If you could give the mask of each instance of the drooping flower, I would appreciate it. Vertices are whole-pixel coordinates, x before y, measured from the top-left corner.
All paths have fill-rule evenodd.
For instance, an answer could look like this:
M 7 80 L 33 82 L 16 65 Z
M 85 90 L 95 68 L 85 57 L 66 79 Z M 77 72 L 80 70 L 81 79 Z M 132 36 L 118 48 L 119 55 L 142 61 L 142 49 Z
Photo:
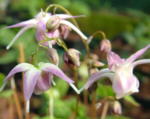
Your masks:
M 68 51 L 64 53 L 64 59 L 65 63 L 69 64 L 67 65 L 78 66 L 79 68 L 80 64 L 80 52 L 78 50 L 71 48 L 69 49 L 68 50 Z
M 113 104 L 113 112 L 116 114 L 121 115 L 122 113 L 122 107 L 119 101 L 114 101 Z
M 71 29 L 75 31 L 81 38 L 86 40 L 87 38 L 75 25 L 68 21 L 66 20 L 68 19 L 76 17 L 77 16 L 73 16 L 65 14 L 56 14 L 52 15 L 52 14 L 41 11 L 41 12 L 36 15 L 35 18 L 33 18 L 29 20 L 18 23 L 14 25 L 9 26 L 6 28 L 14 28 L 21 27 L 21 29 L 13 39 L 7 47 L 8 50 L 18 38 L 27 30 L 31 28 L 35 28 L 36 30 L 36 37 L 37 41 L 41 41 L 46 39 L 47 38 L 53 39 L 58 38 L 66 38 L 68 34 Z M 56 42 L 52 41 L 52 45 Z M 43 45 L 47 45 L 49 43 L 45 44 L 43 42 Z
M 34 93 L 37 94 L 41 94 L 43 92 L 48 90 L 51 86 L 51 84 L 53 80 L 53 75 L 57 76 L 62 79 L 66 81 L 77 93 L 79 93 L 75 86 L 73 85 L 74 81 L 69 78 L 69 77 L 64 74 L 62 70 L 55 65 L 50 63 L 42 63 L 42 62 L 38 64 L 38 67 L 36 67 L 28 63 L 23 63 L 19 64 L 12 69 L 4 80 L 4 84 L 5 86 L 7 82 L 12 79 L 12 78 L 15 74 L 20 72 L 24 72 L 24 84 L 23 88 L 25 100 L 26 100 L 28 103 L 30 99 L 32 94 Z
M 109 68 L 104 69 L 94 74 L 90 77 L 88 81 L 85 85 L 83 89 L 80 90 L 87 89 L 96 81 L 102 78 L 103 77 L 107 77 L 111 80 L 113 89 L 116 94 L 116 98 L 121 98 L 127 95 L 129 95 L 133 93 L 139 92 L 139 82 L 137 78 L 133 73 L 133 70 L 135 66 L 142 64 L 150 63 L 150 59 L 146 59 L 136 60 L 137 59 L 145 52 L 150 48 L 150 45 L 148 45 L 142 49 L 138 51 L 134 54 L 129 57 L 130 58 L 125 59 L 121 59 L 120 56 L 115 53 L 111 51 L 109 52 L 107 56 L 108 64 Z

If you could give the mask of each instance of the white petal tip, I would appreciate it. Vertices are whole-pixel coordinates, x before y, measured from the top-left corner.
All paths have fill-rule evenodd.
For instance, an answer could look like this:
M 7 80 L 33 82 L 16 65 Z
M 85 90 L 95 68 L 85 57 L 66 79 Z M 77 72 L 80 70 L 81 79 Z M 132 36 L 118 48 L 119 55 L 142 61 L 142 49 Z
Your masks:
M 10 46 L 8 46 L 7 45 L 6 50 L 9 50 L 10 48 Z
M 1 93 L 3 91 L 6 85 L 6 82 L 3 82 L 5 83 L 1 86 L 0 91 Z
M 28 101 L 30 100 L 26 101 L 26 113 L 29 113 L 30 111 L 30 101 Z
M 74 84 L 70 83 L 70 85 L 74 90 L 77 94 L 80 94 L 80 90 L 78 90 Z

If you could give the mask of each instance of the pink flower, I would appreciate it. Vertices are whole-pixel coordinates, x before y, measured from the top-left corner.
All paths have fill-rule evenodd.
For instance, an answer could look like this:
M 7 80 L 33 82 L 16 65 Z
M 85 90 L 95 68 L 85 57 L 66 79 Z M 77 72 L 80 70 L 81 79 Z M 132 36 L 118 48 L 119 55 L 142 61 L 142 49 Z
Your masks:
M 147 45 L 146 47 L 138 51 L 134 54 L 129 57 L 130 58 L 125 59 L 121 59 L 120 56 L 115 53 L 111 51 L 109 52 L 107 56 L 108 64 L 109 68 L 101 70 L 98 72 L 94 74 L 90 77 L 88 81 L 84 87 L 86 89 L 90 87 L 93 83 L 103 77 L 107 77 L 111 80 L 112 84 L 112 86 L 116 94 L 116 96 L 118 99 L 123 97 L 127 95 L 129 95 L 133 93 L 139 92 L 139 82 L 137 78 L 133 73 L 133 70 L 135 66 L 142 64 L 150 63 L 150 59 L 146 59 L 136 60 L 137 59 L 146 51 L 150 48 L 150 45 Z
M 14 28 L 21 27 L 21 29 L 13 39 L 7 47 L 8 50 L 18 38 L 27 30 L 31 28 L 35 28 L 36 30 L 36 37 L 37 41 L 41 41 L 47 39 L 45 38 L 53 39 L 51 40 L 58 38 L 66 38 L 68 34 L 71 29 L 75 31 L 81 38 L 87 40 L 87 38 L 77 27 L 67 20 L 68 19 L 75 17 L 76 16 L 72 16 L 64 14 L 56 14 L 52 15 L 52 14 L 41 11 L 41 12 L 36 15 L 35 18 L 15 24 L 15 25 L 8 26 L 7 28 Z M 56 43 L 54 42 L 49 42 L 53 44 L 52 45 Z M 42 45 L 47 45 L 48 43 L 44 44 Z
M 35 94 L 41 94 L 43 92 L 48 90 L 51 86 L 52 80 L 53 82 L 53 75 L 57 76 L 62 79 L 66 81 L 77 93 L 79 93 L 75 86 L 73 85 L 74 81 L 69 78 L 69 77 L 65 75 L 61 69 L 55 65 L 50 63 L 42 63 L 42 62 L 38 64 L 38 67 L 36 67 L 28 63 L 23 63 L 19 64 L 12 69 L 4 80 L 4 84 L 3 87 L 4 89 L 4 87 L 8 81 L 12 79 L 12 78 L 15 74 L 20 72 L 24 72 L 24 82 L 23 86 L 24 96 L 26 101 L 29 102 L 30 98 L 34 91 Z

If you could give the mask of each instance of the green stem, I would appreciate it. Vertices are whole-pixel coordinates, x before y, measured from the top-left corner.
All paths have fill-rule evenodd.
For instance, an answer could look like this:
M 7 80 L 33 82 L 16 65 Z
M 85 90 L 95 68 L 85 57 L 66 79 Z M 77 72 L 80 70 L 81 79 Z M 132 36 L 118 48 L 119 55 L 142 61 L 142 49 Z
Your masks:
M 100 31 L 97 31 L 91 35 L 92 37 L 92 38 L 99 34 L 101 37 L 102 35 L 102 39 L 106 39 L 106 36 L 104 32 L 99 30 Z
M 56 4 L 51 4 L 46 8 L 45 12 L 47 12 L 52 8 L 54 8 L 54 12 L 56 12 L 56 8 L 58 8 L 65 12 L 67 14 L 72 16 L 72 15 L 67 9 L 60 5 Z M 85 47 L 87 53 L 87 57 L 89 57 L 90 53 L 90 51 L 87 41 L 85 39 L 81 39 Z M 74 18 L 71 18 L 72 22 L 74 23 L 76 27 L 78 27 L 79 30 L 79 26 L 77 22 Z
M 45 12 L 47 12 L 52 8 L 54 8 L 56 12 L 56 8 L 58 8 L 65 12 L 67 14 L 72 16 L 72 15 L 67 9 L 60 5 L 56 4 L 51 4 L 46 8 Z M 73 18 L 71 18 L 72 22 L 78 27 L 78 25 L 75 19 Z
M 101 118 L 99 119 L 106 119 L 108 109 L 109 105 L 109 102 L 105 102 L 102 112 Z
M 49 107 L 50 119 L 54 119 L 54 109 L 53 111 L 54 107 L 54 99 L 50 94 L 49 103 Z

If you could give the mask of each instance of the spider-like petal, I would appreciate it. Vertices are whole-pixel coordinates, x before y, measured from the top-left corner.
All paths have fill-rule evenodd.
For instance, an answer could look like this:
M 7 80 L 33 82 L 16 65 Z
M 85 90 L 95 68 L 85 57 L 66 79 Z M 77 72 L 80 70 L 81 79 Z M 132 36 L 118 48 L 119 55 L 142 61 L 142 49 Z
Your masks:
M 6 48 L 7 50 L 10 49 L 10 48 L 19 37 L 27 30 L 33 27 L 34 26 L 25 26 L 27 27 L 23 27 L 17 34 L 9 44 Z
M 34 68 L 35 69 L 32 69 L 24 73 L 24 91 L 23 89 L 25 98 L 26 101 L 30 100 L 32 94 L 36 85 L 37 81 L 40 76 L 40 73 L 42 73 L 38 70 Z
M 150 45 L 147 45 L 147 46 L 141 49 L 132 55 L 127 59 L 127 62 L 132 62 L 136 60 L 137 59 L 147 51 L 150 47 Z
M 69 78 L 59 67 L 53 64 L 49 63 L 43 63 L 45 64 L 41 63 L 40 62 L 41 68 L 41 70 L 47 72 L 49 72 L 55 75 L 69 83 L 73 83 L 74 81 Z
M 87 40 L 88 39 L 77 27 L 70 22 L 65 20 L 61 20 L 60 23 L 61 24 L 67 25 L 69 27 L 75 31 L 82 39 Z

